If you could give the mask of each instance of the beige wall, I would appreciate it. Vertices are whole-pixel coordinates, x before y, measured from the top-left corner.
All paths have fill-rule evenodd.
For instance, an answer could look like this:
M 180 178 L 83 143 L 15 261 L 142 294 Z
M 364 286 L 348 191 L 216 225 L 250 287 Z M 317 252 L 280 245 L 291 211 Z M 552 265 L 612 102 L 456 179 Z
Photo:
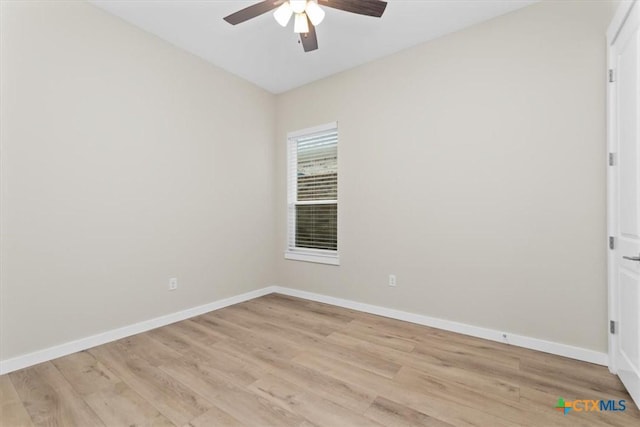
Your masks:
M 0 318 L 0 359 L 5 359 L 262 287 L 274 282 L 275 210 L 273 191 L 273 140 L 275 121 L 275 97 L 94 7 L 78 2 L 2 2 L 1 57 L 2 240 Z M 168 279 L 173 275 L 179 278 L 179 290 L 167 292 Z
M 605 29 L 614 11 L 611 2 L 544 2 L 281 95 L 277 103 L 278 272 L 281 285 L 573 345 L 604 352 L 607 348 L 606 323 L 605 123 Z M 286 237 L 285 137 L 288 131 L 339 120 L 340 145 L 339 244 L 342 265 L 338 267 L 283 260 Z M 387 287 L 387 275 L 397 274 L 397 288 Z

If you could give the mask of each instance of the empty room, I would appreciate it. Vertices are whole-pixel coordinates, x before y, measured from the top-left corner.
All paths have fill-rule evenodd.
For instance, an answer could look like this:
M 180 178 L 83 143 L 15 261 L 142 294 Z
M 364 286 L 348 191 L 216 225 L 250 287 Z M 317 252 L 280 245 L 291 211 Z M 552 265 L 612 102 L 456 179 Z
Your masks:
M 640 426 L 640 0 L 0 0 L 0 427 L 45 426 L 258 426 L 480 426 Z

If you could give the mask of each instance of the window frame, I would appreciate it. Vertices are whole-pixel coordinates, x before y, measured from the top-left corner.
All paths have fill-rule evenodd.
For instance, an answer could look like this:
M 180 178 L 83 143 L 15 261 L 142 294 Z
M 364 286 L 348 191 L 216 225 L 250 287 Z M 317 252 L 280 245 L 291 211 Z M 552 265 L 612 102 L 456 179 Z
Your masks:
M 285 259 L 333 265 L 340 265 L 339 250 L 339 245 L 336 250 L 295 247 L 296 235 L 296 215 L 295 206 L 298 204 L 335 204 L 337 208 L 339 205 L 339 194 L 337 200 L 326 200 L 315 202 L 309 202 L 299 203 L 297 199 L 297 149 L 298 139 L 332 131 L 338 132 L 338 124 L 336 121 L 325 124 L 288 133 L 287 138 L 287 239 L 286 250 L 284 254 Z M 339 136 L 336 148 L 336 162 L 339 162 L 338 158 Z M 336 220 L 336 237 L 338 237 L 339 223 L 338 217 Z M 338 170 L 337 184 L 339 188 L 339 168 Z

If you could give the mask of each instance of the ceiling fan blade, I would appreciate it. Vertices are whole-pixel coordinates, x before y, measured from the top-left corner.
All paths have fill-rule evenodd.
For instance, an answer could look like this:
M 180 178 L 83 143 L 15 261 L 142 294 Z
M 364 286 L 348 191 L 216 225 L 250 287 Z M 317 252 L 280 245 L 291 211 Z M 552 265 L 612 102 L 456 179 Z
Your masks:
M 336 9 L 343 10 L 346 12 L 356 13 L 362 15 L 374 16 L 380 18 L 384 12 L 388 2 L 380 0 L 318 0 L 318 4 Z
M 303 48 L 305 52 L 309 52 L 318 49 L 318 44 L 315 27 L 313 26 L 308 17 L 307 18 L 309 29 L 309 33 L 300 33 L 300 38 Z
M 383 14 L 387 5 L 387 1 L 377 0 L 318 0 L 318 4 L 329 7 L 341 10 L 358 14 L 376 17 L 381 17 Z
M 282 4 L 285 0 L 266 0 L 253 5 L 236 12 L 223 18 L 224 20 L 233 25 L 241 23 L 270 11 L 276 8 Z

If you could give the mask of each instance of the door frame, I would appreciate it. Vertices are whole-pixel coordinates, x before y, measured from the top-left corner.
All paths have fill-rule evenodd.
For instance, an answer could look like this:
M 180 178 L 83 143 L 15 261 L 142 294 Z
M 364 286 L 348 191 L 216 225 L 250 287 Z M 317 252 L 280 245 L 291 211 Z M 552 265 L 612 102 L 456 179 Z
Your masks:
M 634 7 L 640 7 L 639 0 L 622 0 L 608 28 L 606 36 L 607 46 L 607 68 L 606 73 L 607 83 L 607 150 L 606 157 L 607 179 L 607 260 L 608 306 L 608 315 L 609 321 L 619 322 L 616 300 L 617 283 L 615 271 L 616 259 L 616 249 L 609 250 L 609 237 L 615 236 L 617 231 L 616 206 L 617 189 L 614 170 L 610 165 L 609 155 L 613 152 L 615 165 L 617 161 L 615 157 L 617 150 L 617 129 L 614 122 L 617 117 L 615 93 L 615 82 L 609 82 L 609 70 L 615 70 L 615 66 L 611 48 L 624 24 L 631 13 Z M 615 353 L 617 342 L 617 334 L 612 334 L 607 326 L 608 338 L 608 367 L 611 373 L 617 374 L 617 369 L 615 358 Z

